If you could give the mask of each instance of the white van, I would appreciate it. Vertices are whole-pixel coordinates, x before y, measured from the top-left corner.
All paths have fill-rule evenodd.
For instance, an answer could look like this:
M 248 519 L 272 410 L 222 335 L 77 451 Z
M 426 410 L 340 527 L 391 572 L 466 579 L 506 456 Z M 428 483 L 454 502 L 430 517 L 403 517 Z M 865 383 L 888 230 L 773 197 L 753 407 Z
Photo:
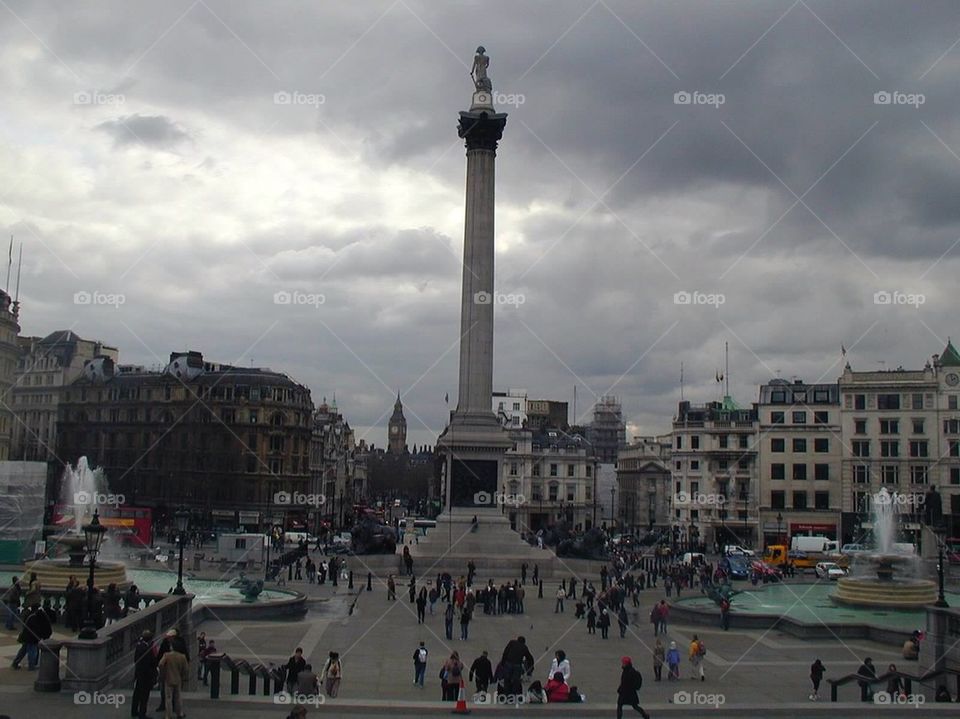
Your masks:
M 704 554 L 700 553 L 692 553 L 688 552 L 683 555 L 682 563 L 690 565 L 698 566 L 705 563 L 705 559 Z
M 797 551 L 806 552 L 837 553 L 839 547 L 837 540 L 831 540 L 823 536 L 793 536 L 790 549 Z

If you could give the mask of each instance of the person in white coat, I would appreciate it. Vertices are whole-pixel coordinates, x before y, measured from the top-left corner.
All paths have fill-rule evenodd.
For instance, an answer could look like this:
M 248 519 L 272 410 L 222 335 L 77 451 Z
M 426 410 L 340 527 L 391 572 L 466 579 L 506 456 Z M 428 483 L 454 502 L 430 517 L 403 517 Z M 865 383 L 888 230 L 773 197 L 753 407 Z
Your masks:
M 570 663 L 563 650 L 556 650 L 548 676 L 548 680 L 553 678 L 558 671 L 562 674 L 565 682 L 569 684 L 571 669 Z

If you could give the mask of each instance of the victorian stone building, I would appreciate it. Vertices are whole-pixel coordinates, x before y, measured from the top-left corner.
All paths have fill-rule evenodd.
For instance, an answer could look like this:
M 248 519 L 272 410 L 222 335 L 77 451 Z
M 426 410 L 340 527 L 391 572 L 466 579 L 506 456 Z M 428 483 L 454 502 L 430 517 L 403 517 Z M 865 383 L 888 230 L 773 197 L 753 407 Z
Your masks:
M 64 388 L 58 412 L 57 456 L 72 463 L 85 454 L 91 465 L 104 469 L 111 492 L 123 494 L 127 505 L 153 507 L 161 521 L 181 504 L 192 511 L 197 522 L 225 528 L 262 528 L 276 522 L 304 522 L 311 507 L 298 505 L 286 498 L 311 492 L 310 453 L 313 409 L 309 390 L 283 374 L 268 369 L 237 367 L 205 361 L 199 352 L 171 353 L 169 364 L 161 371 L 118 365 L 109 356 L 87 361 L 81 376 Z
M 0 291 L 0 396 L 3 400 L 0 404 L 0 462 L 11 458 L 12 435 L 15 422 L 11 404 L 13 386 L 16 380 L 15 373 L 19 357 L 18 336 L 20 330 L 18 313 L 19 307 L 6 292 Z
M 353 506 L 363 501 L 367 494 L 367 458 L 368 450 L 364 442 L 357 443 L 354 431 L 339 410 L 335 398 L 328 404 L 325 397 L 312 416 L 310 461 L 311 491 L 315 494 L 323 496 L 323 503 L 319 505 L 312 528 L 319 529 L 321 524 L 336 530 L 352 522 Z
M 635 533 L 643 531 L 669 530 L 672 525 L 671 514 L 673 505 L 672 474 L 670 463 L 672 450 L 672 437 L 667 435 L 660 437 L 640 437 L 619 452 L 616 468 L 617 490 L 617 523 L 624 531 Z

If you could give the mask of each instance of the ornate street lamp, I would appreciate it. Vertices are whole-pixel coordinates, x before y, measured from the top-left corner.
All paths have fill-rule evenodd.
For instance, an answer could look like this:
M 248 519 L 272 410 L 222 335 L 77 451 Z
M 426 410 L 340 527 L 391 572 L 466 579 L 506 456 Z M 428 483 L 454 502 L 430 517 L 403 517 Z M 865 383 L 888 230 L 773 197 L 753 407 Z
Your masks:
M 83 526 L 85 541 L 85 547 L 90 559 L 89 575 L 87 583 L 88 593 L 87 617 L 77 638 L 84 639 L 97 639 L 97 627 L 94 612 L 94 579 L 96 558 L 99 553 L 106 528 L 100 524 L 98 510 L 95 511 L 90 523 Z
M 189 526 L 190 517 L 190 513 L 182 507 L 175 513 L 175 519 L 178 531 L 179 551 L 178 576 L 177 584 L 172 594 L 181 595 L 186 594 L 182 581 L 184 544 L 185 536 L 187 530 Z

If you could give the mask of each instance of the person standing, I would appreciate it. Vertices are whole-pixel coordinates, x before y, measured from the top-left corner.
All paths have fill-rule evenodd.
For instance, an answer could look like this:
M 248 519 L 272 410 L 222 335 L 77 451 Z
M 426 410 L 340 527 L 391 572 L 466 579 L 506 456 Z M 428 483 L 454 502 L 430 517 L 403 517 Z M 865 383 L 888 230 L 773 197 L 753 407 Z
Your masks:
M 629 622 L 627 612 L 622 603 L 617 613 L 620 636 L 621 638 L 625 638 L 626 633 Z
M 810 671 L 810 675 L 813 691 L 808 697 L 809 700 L 814 701 L 819 701 L 819 688 L 826 668 L 818 657 L 811 666 Z
M 171 650 L 165 653 L 158 663 L 159 680 L 163 689 L 165 708 L 165 719 L 172 719 L 174 711 L 177 718 L 181 718 L 185 716 L 182 703 L 182 690 L 189 678 L 189 664 L 186 656 L 175 648 L 171 640 Z
M 427 661 L 428 656 L 428 652 L 423 641 L 421 641 L 413 656 L 415 672 L 414 684 L 424 689 L 424 684 Z
M 324 684 L 324 688 L 326 695 L 332 698 L 337 697 L 342 679 L 342 665 L 339 657 L 339 653 L 331 651 L 323 667 L 321 674 L 321 679 Z
M 198 679 L 202 679 L 204 686 L 208 686 L 210 670 L 210 666 L 208 661 L 208 657 L 217 653 L 218 651 L 215 645 L 215 641 L 212 639 L 208 641 L 206 646 L 199 658 L 200 668 L 202 668 L 202 672 L 198 670 Z
M 725 597 L 720 601 L 721 625 L 722 629 L 726 632 L 729 628 L 729 615 L 731 606 L 729 600 Z
M 197 652 L 198 660 L 197 679 L 201 681 L 203 672 L 204 658 L 206 654 L 207 642 L 205 632 L 200 631 L 197 636 L 197 646 L 198 650 Z
M 705 676 L 703 664 L 703 660 L 706 654 L 706 649 L 704 643 L 698 637 L 698 635 L 694 634 L 689 649 L 689 659 L 695 671 L 698 671 L 701 681 L 705 681 Z
M 396 601 L 396 585 L 392 574 L 388 576 L 387 587 L 387 599 L 391 601 Z
M 521 582 L 524 586 L 526 584 L 527 576 L 527 565 L 525 561 L 521 566 Z
M 21 645 L 12 663 L 12 668 L 19 669 L 25 655 L 28 661 L 28 669 L 33 670 L 37 668 L 39 660 L 39 642 L 49 638 L 52 634 L 52 628 L 48 616 L 40 606 L 31 606 L 25 610 L 25 614 L 22 618 L 22 628 L 17 640 Z
M 459 658 L 458 652 L 453 651 L 450 657 L 445 663 L 441 671 L 443 701 L 457 701 L 460 685 L 462 679 L 463 665 Z
M 858 681 L 861 691 L 861 702 L 867 702 L 871 701 L 873 693 L 870 684 L 868 680 L 876 678 L 876 671 L 871 658 L 867 657 L 864 661 L 863 665 L 858 669 L 857 674 L 865 679 Z
M 608 638 L 608 632 L 611 621 L 607 608 L 604 605 L 600 610 L 598 621 L 598 625 L 601 631 L 601 636 L 604 640 Z
M 469 681 L 475 681 L 477 693 L 486 692 L 493 678 L 493 671 L 491 663 L 488 657 L 488 653 L 485 649 L 481 655 L 475 659 L 470 668 L 469 673 Z
M 150 692 L 157 680 L 157 660 L 153 652 L 152 642 L 153 634 L 150 630 L 144 630 L 135 646 L 134 657 L 134 686 L 131 709 L 131 716 L 137 719 L 146 719 Z
M 453 640 L 454 607 L 453 603 L 448 603 L 445 610 L 444 620 L 445 624 L 446 640 Z
M 566 596 L 566 592 L 562 584 L 558 589 L 556 595 L 556 600 L 555 613 L 562 613 L 564 610 L 564 600 Z
M 658 606 L 658 632 L 666 636 L 667 630 L 667 622 L 669 615 L 669 608 L 665 601 L 666 600 L 661 600 Z
M 305 668 L 306 662 L 303 656 L 303 648 L 297 647 L 293 655 L 288 660 L 286 667 L 285 685 L 288 693 L 292 694 L 296 686 L 297 675 Z
M 428 597 L 429 599 L 429 606 L 430 614 L 433 615 L 434 611 L 435 605 L 439 597 L 439 590 L 435 587 L 431 587 Z
M 665 660 L 665 647 L 659 638 L 657 638 L 653 651 L 653 666 L 655 677 L 655 681 L 662 681 L 662 670 Z
M 468 638 L 468 629 L 472 614 L 469 608 L 465 604 L 460 612 L 461 640 L 465 642 Z
M 424 623 L 426 610 L 427 598 L 427 590 L 425 586 L 421 588 L 416 601 L 418 624 Z
M 596 634 L 596 613 L 595 609 L 591 606 L 586 614 L 588 634 Z
M 648 713 L 640 706 L 638 693 L 642 685 L 642 675 L 634 668 L 630 657 L 625 656 L 621 658 L 622 670 L 617 701 L 617 719 L 623 719 L 623 706 L 629 706 L 639 712 L 644 719 L 649 719 Z
M 666 656 L 667 663 L 669 668 L 668 677 L 669 680 L 679 680 L 680 654 L 675 641 L 671 641 Z

